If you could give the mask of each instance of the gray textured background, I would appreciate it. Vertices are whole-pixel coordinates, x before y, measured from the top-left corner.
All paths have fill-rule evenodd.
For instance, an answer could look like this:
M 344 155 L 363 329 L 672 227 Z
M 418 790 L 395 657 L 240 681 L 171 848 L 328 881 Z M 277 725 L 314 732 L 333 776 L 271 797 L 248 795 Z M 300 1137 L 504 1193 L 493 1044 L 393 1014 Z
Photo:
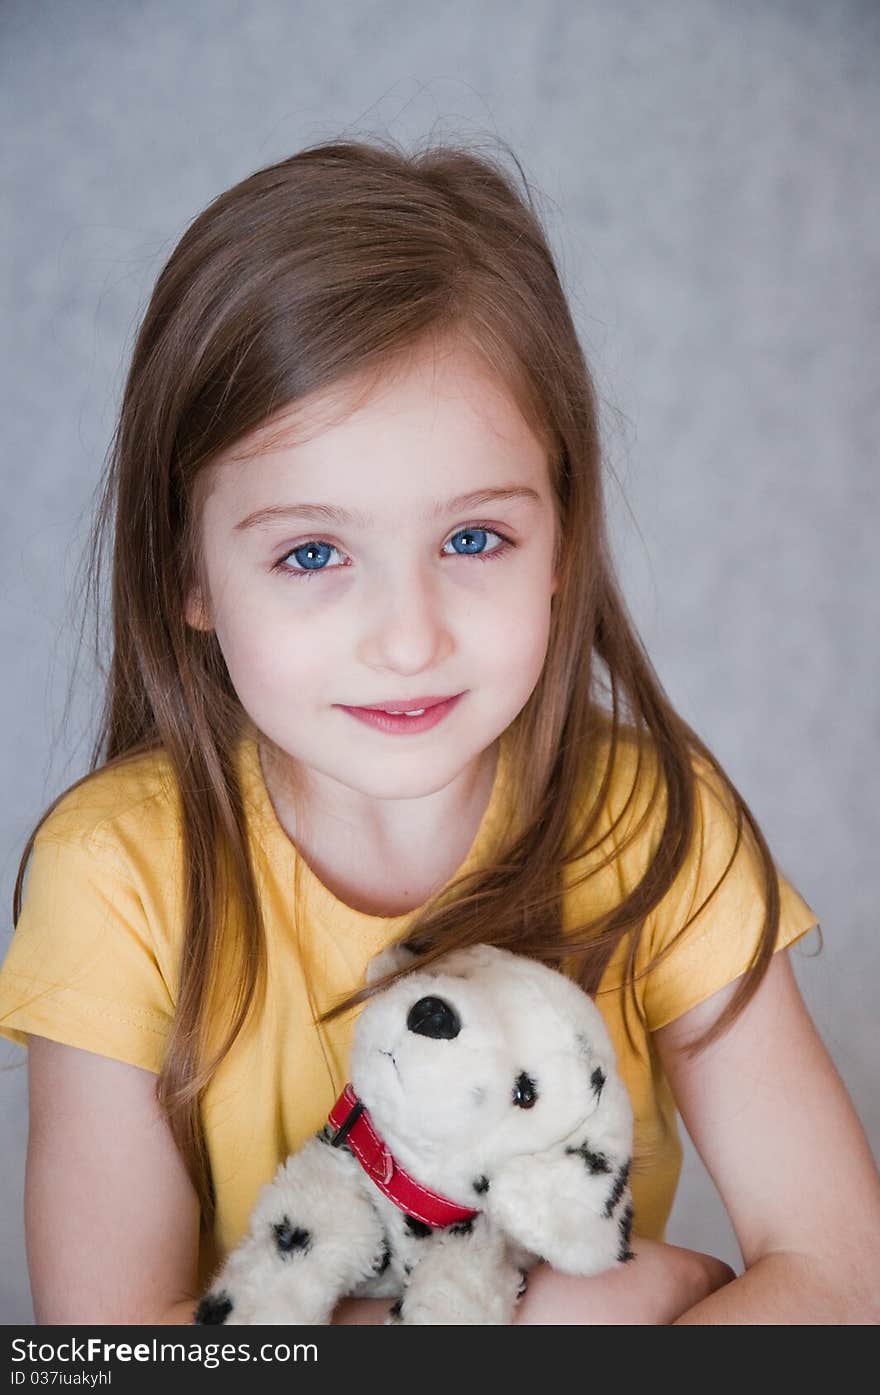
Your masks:
M 826 950 L 814 958 L 815 936 L 793 957 L 804 994 L 878 1152 L 875 1009 L 880 868 L 877 815 L 880 576 L 877 559 L 878 497 L 878 81 L 880 6 L 868 0 L 666 0 L 450 0 L 442 4 L 176 0 L 4 0 L 0 9 L 0 186 L 10 209 L 3 251 L 2 490 L 3 785 L 0 953 L 11 931 L 11 892 L 24 838 L 47 801 L 85 770 L 97 692 L 87 646 L 74 673 L 74 578 L 135 328 L 158 270 L 187 223 L 213 196 L 251 171 L 320 138 L 388 133 L 408 145 L 431 130 L 451 138 L 499 134 L 511 143 L 540 193 L 552 243 L 605 404 L 610 506 L 624 588 L 668 694 L 722 759 L 761 821 L 775 855 L 822 920 Z M 32 1322 L 21 1208 L 28 1123 L 25 1068 L 1 1075 L 0 1322 Z M 740 1263 L 734 1235 L 708 1178 L 690 1149 L 669 1238 Z M 0 1064 L 23 1057 L 3 1040 Z

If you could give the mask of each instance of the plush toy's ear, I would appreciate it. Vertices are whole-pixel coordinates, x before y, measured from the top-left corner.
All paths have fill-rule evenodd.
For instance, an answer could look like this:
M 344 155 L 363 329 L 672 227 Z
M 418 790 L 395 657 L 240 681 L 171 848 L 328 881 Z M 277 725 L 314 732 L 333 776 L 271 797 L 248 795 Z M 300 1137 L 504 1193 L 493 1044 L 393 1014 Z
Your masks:
M 414 951 L 401 944 L 392 944 L 381 951 L 370 960 L 365 972 L 365 983 L 369 985 L 385 975 L 411 966 L 417 957 Z
M 619 1079 L 612 1073 L 602 1081 L 599 1107 L 569 1139 L 544 1152 L 518 1156 L 497 1167 L 481 1200 L 484 1208 L 509 1237 L 562 1272 L 584 1276 L 596 1274 L 629 1257 L 628 1245 L 633 1217 L 629 1178 L 631 1159 L 632 1117 L 628 1097 Z

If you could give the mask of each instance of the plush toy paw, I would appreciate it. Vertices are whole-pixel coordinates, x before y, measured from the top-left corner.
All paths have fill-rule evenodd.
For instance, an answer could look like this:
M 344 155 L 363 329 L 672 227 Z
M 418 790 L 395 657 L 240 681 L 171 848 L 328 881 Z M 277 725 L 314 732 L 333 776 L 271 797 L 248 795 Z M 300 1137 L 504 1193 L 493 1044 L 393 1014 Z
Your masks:
M 425 1256 L 409 1275 L 405 1291 L 388 1321 L 406 1325 L 451 1325 L 506 1324 L 510 1322 L 523 1288 L 523 1271 L 512 1262 L 504 1234 L 485 1216 L 480 1216 L 469 1228 L 465 1237 L 450 1230 L 438 1233 Z
M 352 1172 L 357 1166 L 350 1153 L 337 1151 L 317 1136 L 280 1166 L 273 1181 L 262 1189 L 250 1219 L 248 1235 L 226 1260 L 196 1312 L 196 1324 L 328 1324 L 338 1299 L 382 1270 L 387 1248 L 381 1219 L 364 1191 L 350 1184 Z

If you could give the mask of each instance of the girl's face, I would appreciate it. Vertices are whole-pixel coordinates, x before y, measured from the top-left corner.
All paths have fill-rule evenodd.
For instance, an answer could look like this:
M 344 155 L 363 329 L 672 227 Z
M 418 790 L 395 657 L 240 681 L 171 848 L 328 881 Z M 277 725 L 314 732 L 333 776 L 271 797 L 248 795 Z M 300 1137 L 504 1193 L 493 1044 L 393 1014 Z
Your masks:
M 554 576 L 555 513 L 545 454 L 504 387 L 470 351 L 459 347 L 416 354 L 354 411 L 326 425 L 327 409 L 346 405 L 340 395 L 321 394 L 271 423 L 272 445 L 264 428 L 216 462 L 199 523 L 208 595 L 189 597 L 188 623 L 214 629 L 233 684 L 246 712 L 265 737 L 321 785 L 321 777 L 376 800 L 414 798 L 444 788 L 482 755 L 521 711 L 540 678 L 548 643 Z M 391 733 L 360 720 L 345 708 L 395 703 L 463 695 L 431 729 Z M 289 419 L 288 441 L 276 439 Z

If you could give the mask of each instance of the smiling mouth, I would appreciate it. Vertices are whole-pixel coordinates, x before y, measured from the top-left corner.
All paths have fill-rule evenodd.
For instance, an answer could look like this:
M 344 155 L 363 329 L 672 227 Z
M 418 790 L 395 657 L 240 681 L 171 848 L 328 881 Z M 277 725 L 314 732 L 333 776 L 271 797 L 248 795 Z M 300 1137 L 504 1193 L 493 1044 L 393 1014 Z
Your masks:
M 380 1054 L 387 1056 L 391 1061 L 399 1077 L 399 1070 L 396 1062 L 393 1053 L 382 1049 L 378 1049 Z

